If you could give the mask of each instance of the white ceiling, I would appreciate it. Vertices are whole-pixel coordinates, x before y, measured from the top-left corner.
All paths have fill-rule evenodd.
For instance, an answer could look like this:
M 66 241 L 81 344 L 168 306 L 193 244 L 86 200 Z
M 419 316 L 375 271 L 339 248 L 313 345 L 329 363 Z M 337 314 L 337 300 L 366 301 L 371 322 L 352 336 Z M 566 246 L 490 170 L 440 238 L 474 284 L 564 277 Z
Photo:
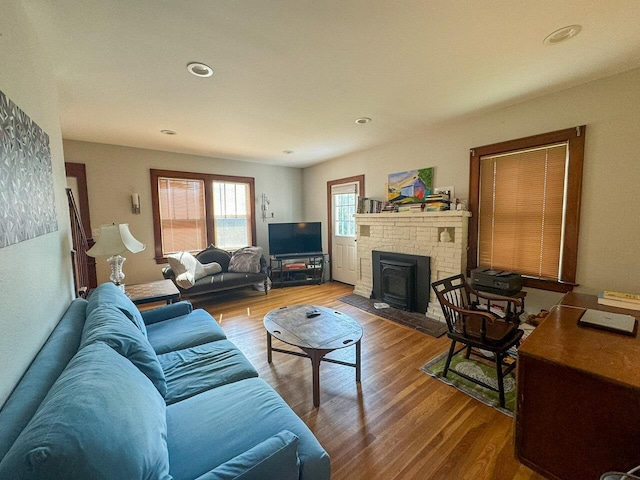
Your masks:
M 437 123 L 515 103 L 640 66 L 640 0 L 188 0 L 22 0 L 52 62 L 59 91 L 63 138 L 301 167 L 416 134 Z M 571 24 L 581 24 L 584 30 L 572 40 L 549 47 L 542 40 L 553 31 Z M 215 69 L 212 78 L 198 78 L 186 72 L 186 64 L 195 60 Z M 357 126 L 355 119 L 362 116 L 372 117 L 372 123 Z M 161 135 L 162 128 L 178 131 L 176 136 Z

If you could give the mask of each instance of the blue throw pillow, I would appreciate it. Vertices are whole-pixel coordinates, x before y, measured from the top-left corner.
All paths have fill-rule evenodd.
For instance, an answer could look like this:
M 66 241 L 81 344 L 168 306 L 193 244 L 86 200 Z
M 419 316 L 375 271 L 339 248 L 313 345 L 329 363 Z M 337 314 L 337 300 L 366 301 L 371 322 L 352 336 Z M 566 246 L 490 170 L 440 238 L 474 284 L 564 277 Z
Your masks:
M 88 299 L 87 314 L 99 306 L 106 305 L 114 306 L 123 312 L 141 331 L 146 336 L 147 334 L 146 327 L 140 312 L 134 303 L 113 283 L 108 282 L 100 285 L 92 292 Z
M 169 480 L 169 462 L 166 441 L 166 414 L 164 401 L 150 382 L 126 359 L 101 341 L 85 347 L 77 353 L 56 381 L 38 409 L 0 464 L 0 478 L 13 479 L 99 480 L 154 479 Z
M 80 349 L 90 344 L 100 341 L 107 344 L 121 355 L 128 359 L 144 374 L 151 380 L 161 395 L 165 398 L 167 390 L 167 385 L 164 372 L 154 350 L 148 340 L 136 326 L 118 309 L 112 306 L 98 306 L 87 316 L 81 338 Z
M 297 453 L 299 438 L 288 430 L 283 430 L 252 448 L 217 467 L 213 470 L 202 475 L 195 480 L 258 480 L 267 479 L 290 480 L 298 480 L 300 475 L 299 468 L 300 463 Z

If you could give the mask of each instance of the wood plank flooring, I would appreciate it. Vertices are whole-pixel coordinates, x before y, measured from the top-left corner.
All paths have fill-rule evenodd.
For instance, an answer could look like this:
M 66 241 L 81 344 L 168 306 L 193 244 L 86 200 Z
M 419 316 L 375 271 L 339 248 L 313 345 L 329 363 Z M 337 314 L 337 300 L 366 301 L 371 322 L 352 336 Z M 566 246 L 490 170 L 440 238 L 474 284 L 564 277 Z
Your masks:
M 334 480 L 430 480 L 460 479 L 493 480 L 545 480 L 519 463 L 513 456 L 513 420 L 421 372 L 420 366 L 449 347 L 447 337 L 436 339 L 362 311 L 337 299 L 352 292 L 352 286 L 335 283 L 270 290 L 268 295 L 247 290 L 215 296 L 203 302 L 193 301 L 195 307 L 205 308 L 220 322 L 228 336 L 245 354 L 255 366 L 263 379 L 273 386 L 310 428 L 330 455 Z M 274 352 L 273 364 L 266 363 L 266 335 L 262 322 L 264 315 L 273 308 L 294 304 L 315 304 L 340 310 L 360 322 L 364 330 L 362 345 L 362 383 L 356 385 L 354 368 L 328 363 L 321 364 L 320 408 L 313 408 L 310 360 Z M 354 361 L 354 348 L 348 348 L 331 353 L 331 358 Z M 274 339 L 274 347 L 280 343 Z

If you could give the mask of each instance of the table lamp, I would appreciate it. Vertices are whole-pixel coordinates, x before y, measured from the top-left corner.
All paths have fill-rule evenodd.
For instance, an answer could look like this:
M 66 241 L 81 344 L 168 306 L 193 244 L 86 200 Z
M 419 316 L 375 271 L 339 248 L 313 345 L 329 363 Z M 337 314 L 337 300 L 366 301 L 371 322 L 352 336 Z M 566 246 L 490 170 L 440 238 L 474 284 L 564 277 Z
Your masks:
M 87 251 L 87 255 L 94 257 L 110 255 L 107 261 L 109 263 L 111 270 L 110 280 L 117 285 L 120 285 L 125 276 L 122 270 L 122 266 L 125 260 L 120 254 L 128 251 L 132 253 L 137 253 L 143 251 L 147 246 L 134 238 L 129 229 L 128 224 L 112 225 L 101 225 L 99 236 L 97 241 L 91 249 Z

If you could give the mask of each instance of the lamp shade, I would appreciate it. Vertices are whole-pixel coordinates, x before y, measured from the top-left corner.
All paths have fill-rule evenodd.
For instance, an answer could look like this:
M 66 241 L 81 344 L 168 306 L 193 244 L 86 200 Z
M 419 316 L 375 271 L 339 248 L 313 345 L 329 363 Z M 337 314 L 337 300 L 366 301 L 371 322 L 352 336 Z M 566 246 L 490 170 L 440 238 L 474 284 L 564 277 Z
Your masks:
M 143 251 L 147 246 L 134 238 L 129 229 L 128 224 L 101 225 L 98 239 L 96 243 L 86 254 L 93 257 L 112 255 L 117 255 L 128 251 L 132 253 L 137 253 Z

